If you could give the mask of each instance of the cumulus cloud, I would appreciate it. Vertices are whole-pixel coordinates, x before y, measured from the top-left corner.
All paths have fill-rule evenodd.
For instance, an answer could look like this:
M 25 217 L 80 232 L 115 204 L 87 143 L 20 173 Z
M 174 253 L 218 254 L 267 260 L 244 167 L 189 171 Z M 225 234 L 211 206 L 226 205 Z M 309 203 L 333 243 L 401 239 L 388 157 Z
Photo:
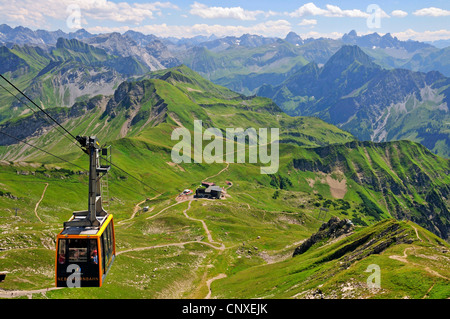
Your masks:
M 408 13 L 402 10 L 395 10 L 391 12 L 391 15 L 395 17 L 405 17 L 409 14 Z
M 327 12 L 326 16 L 333 17 L 342 17 L 361 18 L 366 18 L 370 15 L 369 14 L 360 10 L 356 9 L 347 10 L 343 10 L 337 6 L 326 4 Z
M 303 20 L 299 23 L 297 24 L 300 26 L 313 26 L 317 24 L 317 20 L 313 19 L 301 19 Z
M 289 16 L 294 17 L 314 16 L 337 17 L 362 18 L 368 18 L 370 15 L 370 13 L 362 11 L 358 9 L 346 9 L 344 10 L 337 6 L 333 5 L 327 4 L 324 9 L 317 7 L 314 3 L 310 2 L 303 5 L 293 12 L 289 13 Z M 382 18 L 390 17 L 383 10 L 379 9 L 379 13 Z
M 256 16 L 264 13 L 264 11 L 259 10 L 253 11 L 245 10 L 240 7 L 209 7 L 206 5 L 197 2 L 193 2 L 195 3 L 191 5 L 191 10 L 189 11 L 192 15 L 196 15 L 206 19 L 227 18 L 241 20 L 256 20 Z
M 414 15 L 419 16 L 431 16 L 435 17 L 448 16 L 450 15 L 450 10 L 445 10 L 440 8 L 432 7 L 428 7 L 430 8 L 425 8 L 417 10 L 414 12 L 413 13 Z
M 308 3 L 304 5 L 303 5 L 293 12 L 289 14 L 292 17 L 301 17 L 311 15 L 315 16 L 316 15 L 325 15 L 327 14 L 327 10 L 322 9 L 318 7 L 313 3 Z

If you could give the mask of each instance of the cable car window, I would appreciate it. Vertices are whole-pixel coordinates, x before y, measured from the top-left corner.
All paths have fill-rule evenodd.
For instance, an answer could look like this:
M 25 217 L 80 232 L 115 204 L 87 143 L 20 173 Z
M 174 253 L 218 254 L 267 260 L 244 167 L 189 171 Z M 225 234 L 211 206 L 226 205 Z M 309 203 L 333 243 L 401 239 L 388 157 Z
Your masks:
M 60 264 L 64 264 L 66 260 L 66 241 L 65 239 L 61 239 L 59 240 L 58 251 L 58 263 Z
M 99 259 L 98 258 L 98 253 L 97 240 L 93 239 L 91 239 L 90 242 L 90 261 L 95 264 L 98 264 Z
M 103 250 L 104 256 L 104 271 L 105 273 L 108 267 L 109 261 L 108 246 L 106 233 L 105 231 L 102 235 L 102 239 L 104 251 Z
M 105 245 L 104 234 L 102 234 L 101 239 L 101 244 L 102 250 L 101 248 L 102 256 L 102 263 L 103 273 L 106 273 L 106 262 L 105 249 Z
M 106 229 L 107 248 L 108 261 L 111 257 L 112 248 L 111 231 L 111 224 L 109 224 Z
M 69 242 L 68 246 L 69 252 L 69 262 L 73 263 L 80 262 L 87 262 L 87 260 L 88 240 L 84 239 L 69 239 L 68 242 Z
M 106 252 L 107 256 L 107 267 L 109 267 L 111 260 L 112 262 L 113 247 L 112 230 L 112 226 L 113 225 L 109 224 L 106 229 L 107 250 Z

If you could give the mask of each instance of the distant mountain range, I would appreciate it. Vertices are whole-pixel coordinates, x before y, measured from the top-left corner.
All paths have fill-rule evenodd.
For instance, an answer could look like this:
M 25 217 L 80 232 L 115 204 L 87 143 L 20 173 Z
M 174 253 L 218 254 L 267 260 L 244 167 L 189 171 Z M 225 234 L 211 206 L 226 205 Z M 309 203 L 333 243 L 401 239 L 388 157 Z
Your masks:
M 161 38 L 130 30 L 124 33 L 92 34 L 83 29 L 73 32 L 34 30 L 22 27 L 11 28 L 3 23 L 0 30 L 0 72 L 9 76 L 31 97 L 44 105 L 68 107 L 99 94 L 111 95 L 121 82 L 143 76 L 149 72 L 184 64 L 205 78 L 241 94 L 271 97 L 287 114 L 315 116 L 348 131 L 361 140 L 384 141 L 407 139 L 419 142 L 437 154 L 450 158 L 448 95 L 449 97 L 450 47 L 439 49 L 430 44 L 416 41 L 401 41 L 388 33 L 382 36 L 376 33 L 359 36 L 353 30 L 339 39 L 303 39 L 292 31 L 284 39 L 246 34 L 239 37 L 196 37 L 189 39 Z M 4 102 L 0 107 L 0 122 L 29 112 L 24 106 L 1 89 L 0 96 Z
M 68 39 L 83 39 L 88 38 L 94 36 L 88 32 L 84 29 L 80 29 L 74 32 L 66 33 L 61 30 L 54 31 L 38 30 L 34 31 L 26 27 L 20 26 L 13 28 L 3 23 L 0 27 L 0 43 L 12 45 L 13 44 L 17 44 L 21 45 L 25 44 L 32 45 L 55 45 L 58 38 L 62 37 Z
M 345 45 L 329 59 L 323 67 L 311 62 L 277 86 L 264 85 L 259 89 L 258 95 L 270 97 L 286 112 L 292 115 L 316 116 L 349 131 L 361 140 L 384 141 L 407 139 L 418 141 L 436 153 L 446 157 L 450 157 L 450 135 L 448 134 L 450 117 L 448 103 L 450 95 L 450 79 L 435 71 L 424 73 L 401 69 L 384 70 L 357 46 Z
M 285 38 L 267 37 L 256 35 L 245 34 L 239 37 L 231 36 L 219 38 L 215 36 L 198 36 L 190 38 L 159 37 L 151 34 L 147 35 L 136 31 L 130 30 L 124 33 L 92 34 L 84 29 L 80 29 L 74 32 L 35 30 L 20 26 L 13 28 L 3 23 L 0 27 L 0 45 L 11 47 L 15 44 L 24 45 L 24 44 L 43 47 L 56 45 L 58 38 L 75 39 L 99 45 L 99 41 L 106 41 L 106 38 L 120 38 L 123 43 L 131 44 L 130 50 L 134 50 L 134 55 L 147 55 L 149 49 L 152 56 L 159 55 L 167 59 L 161 66 L 168 67 L 175 66 L 177 61 L 192 67 L 188 62 L 195 57 L 195 51 L 189 50 L 195 47 L 201 47 L 214 53 L 238 50 L 242 48 L 260 48 L 267 47 L 281 41 L 297 47 L 297 55 L 302 55 L 308 62 L 324 63 L 344 44 L 358 45 L 380 65 L 387 68 L 396 68 L 401 67 L 416 71 L 428 72 L 436 69 L 445 75 L 450 76 L 450 64 L 448 43 L 444 41 L 436 42 L 437 48 L 429 43 L 410 40 L 402 41 L 388 33 L 382 36 L 377 33 L 358 36 L 355 30 L 343 35 L 341 39 L 311 38 L 303 39 L 294 32 L 288 33 Z M 210 70 L 210 74 L 194 68 L 193 69 L 210 78 L 214 81 L 218 79 L 215 72 L 220 74 L 219 70 Z M 143 58 L 153 67 L 159 64 L 155 61 L 150 62 L 148 56 Z M 244 85 L 241 92 L 246 93 L 256 91 L 248 88 Z M 230 83 L 234 88 L 238 87 L 234 83 Z M 225 79 L 220 84 L 228 83 Z M 224 59 L 220 55 L 217 59 Z M 251 74 L 243 74 L 251 77 Z

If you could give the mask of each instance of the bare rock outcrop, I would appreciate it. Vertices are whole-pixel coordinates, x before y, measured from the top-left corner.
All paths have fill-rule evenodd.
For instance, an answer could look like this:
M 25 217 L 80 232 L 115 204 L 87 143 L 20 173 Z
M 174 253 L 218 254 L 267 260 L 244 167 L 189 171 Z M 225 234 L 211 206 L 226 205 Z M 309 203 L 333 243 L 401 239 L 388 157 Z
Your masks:
M 340 237 L 342 235 L 347 234 L 353 232 L 354 226 L 350 220 L 346 219 L 341 220 L 337 217 L 333 217 L 327 222 L 322 224 L 318 232 L 314 234 L 304 242 L 300 246 L 296 248 L 293 254 L 293 257 L 297 255 L 302 254 L 307 251 L 310 247 L 319 242 L 324 240 L 328 240 Z

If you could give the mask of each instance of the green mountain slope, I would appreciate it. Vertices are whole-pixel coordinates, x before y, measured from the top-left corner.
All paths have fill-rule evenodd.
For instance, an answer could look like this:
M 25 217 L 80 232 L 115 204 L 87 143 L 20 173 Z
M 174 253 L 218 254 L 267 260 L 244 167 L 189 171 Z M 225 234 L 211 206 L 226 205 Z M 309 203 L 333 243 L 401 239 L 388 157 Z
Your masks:
M 370 227 L 343 235 L 338 241 L 326 237 L 304 253 L 278 262 L 248 269 L 214 283 L 213 289 L 219 298 L 299 298 L 316 299 L 355 298 L 359 299 L 374 298 L 415 298 L 446 298 L 449 294 L 447 287 L 449 276 L 449 266 L 440 268 L 438 260 L 444 261 L 450 246 L 425 230 L 410 223 L 388 219 Z M 380 279 L 378 288 L 371 288 L 366 282 L 373 282 L 370 277 L 375 266 L 379 268 Z
M 449 161 L 436 156 L 419 144 L 406 141 L 381 143 L 365 142 L 352 142 L 342 145 L 327 146 L 319 148 L 304 150 L 293 159 L 293 167 L 303 172 L 314 172 L 327 178 L 331 190 L 335 187 L 335 193 L 348 200 L 352 200 L 361 203 L 363 215 L 368 216 L 369 220 L 376 221 L 389 216 L 400 220 L 407 219 L 413 221 L 432 232 L 443 238 L 448 238 L 450 227 L 449 221 L 450 215 L 448 200 L 450 189 L 449 174 L 450 170 Z M 356 214 L 353 218 L 359 219 Z M 344 194 L 337 192 L 341 190 Z
M 322 285 L 325 296 L 352 297 L 338 292 L 342 284 L 365 283 L 367 265 L 374 263 L 382 268 L 381 293 L 363 292 L 368 297 L 448 298 L 448 244 L 412 222 L 398 221 L 391 218 L 411 219 L 443 237 L 448 229 L 448 181 L 449 161 L 434 155 L 418 144 L 410 142 L 373 143 L 357 142 L 352 135 L 317 118 L 288 116 L 272 100 L 261 97 L 246 97 L 207 81 L 185 66 L 153 72 L 138 80 L 121 83 L 111 96 L 100 96 L 75 103 L 71 108 L 47 108 L 74 135 L 97 135 L 101 141 L 112 145 L 112 161 L 151 187 L 147 187 L 113 166 L 109 175 L 110 194 L 108 211 L 114 214 L 118 255 L 102 288 L 46 290 L 42 293 L 33 291 L 54 286 L 54 238 L 64 222 L 76 211 L 85 209 L 87 202 L 87 174 L 84 170 L 2 137 L 0 151 L 0 268 L 11 272 L 0 286 L 0 297 L 22 296 L 32 294 L 34 298 L 204 298 L 211 292 L 211 297 L 299 297 L 319 294 L 314 291 Z M 232 127 L 280 128 L 280 166 L 278 172 L 269 175 L 260 173 L 261 163 L 174 163 L 171 157 L 172 146 L 178 142 L 170 138 L 174 128 L 185 127 L 192 133 L 194 119 L 203 120 L 203 128 L 216 127 L 222 130 Z M 87 167 L 87 157 L 36 113 L 1 123 L 0 130 L 22 138 L 82 167 Z M 292 258 L 295 249 L 332 216 L 351 219 L 355 225 L 354 232 L 344 238 L 335 238 L 315 244 L 305 253 Z M 185 188 L 194 189 L 206 179 L 226 188 L 226 197 L 218 201 L 178 197 Z M 410 282 L 424 277 L 419 288 L 411 288 Z M 401 262 L 406 248 L 406 262 Z
M 438 50 L 432 50 L 415 54 L 409 61 L 402 66 L 402 67 L 410 69 L 416 71 L 428 72 L 434 70 L 438 70 L 447 76 L 450 75 L 450 67 L 449 62 L 450 48 L 448 47 Z
M 48 110 L 75 135 L 88 133 L 96 135 L 105 142 L 128 136 L 134 136 L 169 147 L 177 143 L 167 139 L 161 144 L 161 134 L 165 134 L 177 126 L 183 126 L 192 130 L 194 119 L 201 119 L 207 127 L 216 127 L 225 131 L 226 127 L 257 128 L 279 127 L 282 141 L 303 146 L 318 146 L 354 140 L 350 134 L 318 119 L 301 117 L 291 117 L 285 114 L 269 99 L 258 97 L 249 98 L 207 81 L 185 66 L 152 73 L 150 78 L 132 82 L 123 82 L 111 96 L 106 97 L 98 96 L 87 101 L 76 103 L 69 109 Z M 3 123 L 0 128 L 9 134 L 21 139 L 34 136 L 36 145 L 41 146 L 49 145 L 49 150 L 60 155 L 69 150 L 76 150 L 73 145 L 67 145 L 66 140 L 61 140 L 57 130 L 52 130 L 44 136 L 40 135 L 52 126 L 52 122 L 47 123 L 39 114 L 32 114 Z M 2 154 L 8 153 L 9 159 L 37 159 L 26 154 L 37 154 L 34 150 L 24 147 L 28 150 L 24 153 L 22 148 L 14 146 L 13 148 L 3 148 Z M 1 144 L 6 146 L 14 142 L 7 139 Z
M 1 48 L 9 57 L 0 61 L 0 67 L 5 71 L 1 72 L 37 103 L 49 108 L 56 107 L 68 107 L 78 100 L 84 100 L 99 94 L 108 95 L 113 93 L 115 88 L 123 81 L 130 76 L 144 74 L 149 69 L 132 57 L 121 57 L 108 54 L 103 50 L 74 39 L 70 40 L 59 38 L 55 46 L 45 50 L 38 47 L 24 46 L 15 46 L 10 50 L 5 47 Z M 31 113 L 27 107 L 2 90 L 1 95 L 5 102 L 0 108 L 0 121 L 9 118 L 14 118 L 22 114 Z M 13 60 L 14 69 L 10 68 Z M 2 85 L 9 87 L 4 81 Z

